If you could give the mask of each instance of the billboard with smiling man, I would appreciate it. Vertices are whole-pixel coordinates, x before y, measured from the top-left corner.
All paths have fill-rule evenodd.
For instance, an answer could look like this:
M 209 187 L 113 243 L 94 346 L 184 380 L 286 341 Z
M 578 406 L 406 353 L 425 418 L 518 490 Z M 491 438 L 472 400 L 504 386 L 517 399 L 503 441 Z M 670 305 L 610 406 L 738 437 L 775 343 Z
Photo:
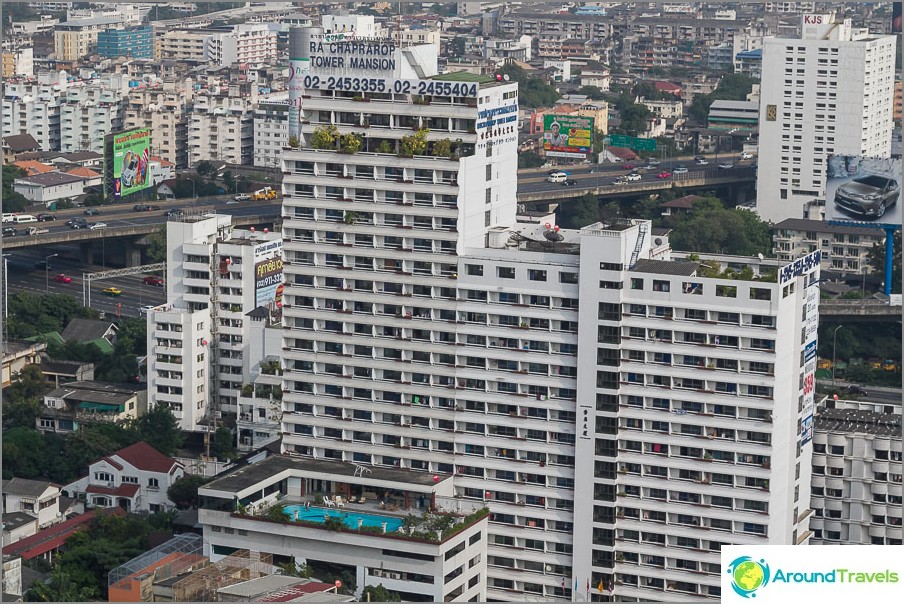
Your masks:
M 551 157 L 575 158 L 584 159 L 592 150 L 592 137 L 594 129 L 594 118 L 590 117 L 552 114 L 544 115 L 544 125 L 543 146 L 546 156 Z

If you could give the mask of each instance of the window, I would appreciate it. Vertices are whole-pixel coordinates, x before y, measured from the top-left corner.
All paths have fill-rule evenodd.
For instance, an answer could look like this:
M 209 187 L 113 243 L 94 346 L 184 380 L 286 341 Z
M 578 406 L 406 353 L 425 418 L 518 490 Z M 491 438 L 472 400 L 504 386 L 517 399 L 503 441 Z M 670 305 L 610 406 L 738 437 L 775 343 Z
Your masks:
M 102 482 L 114 482 L 114 477 L 112 474 L 105 472 L 95 472 L 94 476 L 95 480 Z
M 547 273 L 545 270 L 531 269 L 528 272 L 529 279 L 532 281 L 540 281 L 545 282 L 547 279 Z
M 515 279 L 515 269 L 512 267 L 503 267 L 499 266 L 501 267 L 497 267 L 497 277 L 505 279 Z
M 636 290 L 640 290 L 644 289 L 644 280 L 639 278 L 631 278 L 631 289 Z
M 483 276 L 483 265 L 466 264 L 466 269 L 467 275 L 474 276 Z
M 157 478 L 148 478 L 148 488 L 151 489 L 159 489 L 159 482 Z
M 491 223 L 491 213 L 489 210 L 485 212 L 485 227 L 489 227 Z
M 653 291 L 662 292 L 670 292 L 670 284 L 668 281 L 660 280 L 653 280 Z

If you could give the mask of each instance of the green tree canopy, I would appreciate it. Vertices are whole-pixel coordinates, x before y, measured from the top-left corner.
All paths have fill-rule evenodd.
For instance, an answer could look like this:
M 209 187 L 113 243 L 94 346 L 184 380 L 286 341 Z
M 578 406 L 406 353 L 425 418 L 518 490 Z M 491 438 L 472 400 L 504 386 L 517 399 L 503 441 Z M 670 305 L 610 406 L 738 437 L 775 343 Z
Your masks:
M 533 168 L 543 166 L 544 160 L 538 153 L 533 152 L 518 153 L 518 169 Z
M 203 178 L 211 178 L 216 175 L 216 168 L 213 163 L 207 160 L 200 160 L 195 166 L 195 172 Z
M 714 100 L 745 100 L 756 80 L 743 74 L 731 74 L 723 77 L 714 91 L 705 95 L 696 94 L 687 112 L 690 117 L 700 124 L 707 122 L 709 109 Z
M 552 106 L 560 97 L 556 89 L 539 78 L 530 75 L 522 68 L 512 63 L 497 70 L 504 75 L 509 75 L 510 79 L 519 83 L 519 104 L 526 107 L 536 108 Z
M 599 87 L 595 86 L 586 85 L 579 88 L 576 94 L 584 95 L 593 100 L 606 100 L 607 96 Z
M 401 597 L 397 592 L 386 589 L 381 583 L 375 586 L 371 585 L 364 587 L 362 594 L 361 601 L 378 602 L 401 602 Z
M 99 316 L 96 310 L 83 307 L 77 299 L 71 296 L 62 294 L 43 294 L 37 295 L 24 292 L 17 292 L 9 296 L 9 306 L 8 329 L 10 338 L 26 338 L 54 331 L 61 332 L 72 318 L 88 318 L 95 319 Z
M 691 212 L 673 217 L 665 223 L 673 229 L 669 239 L 674 250 L 741 255 L 771 254 L 772 242 L 769 223 L 763 221 L 754 213 L 744 209 L 727 209 L 718 198 L 708 197 L 694 202 Z
M 178 509 L 188 509 L 198 507 L 198 489 L 212 479 L 196 475 L 186 474 L 174 482 L 167 490 L 167 497 L 175 504 Z
M 219 426 L 214 434 L 211 448 L 211 452 L 221 461 L 231 460 L 237 456 L 236 438 L 232 430 L 224 426 Z
M 14 180 L 27 176 L 25 170 L 13 165 L 4 165 L 2 172 L 2 190 L 3 212 L 17 212 L 26 209 L 30 203 L 23 195 L 13 190 L 13 184 Z
M 134 426 L 140 441 L 143 440 L 165 455 L 172 456 L 181 445 L 183 439 L 178 422 L 170 409 L 162 405 L 158 405 L 147 413 L 136 420 Z
M 600 217 L 599 203 L 597 197 L 591 193 L 587 193 L 573 200 L 565 201 L 560 207 L 564 206 L 557 218 L 560 228 L 576 229 L 581 228 L 599 221 Z

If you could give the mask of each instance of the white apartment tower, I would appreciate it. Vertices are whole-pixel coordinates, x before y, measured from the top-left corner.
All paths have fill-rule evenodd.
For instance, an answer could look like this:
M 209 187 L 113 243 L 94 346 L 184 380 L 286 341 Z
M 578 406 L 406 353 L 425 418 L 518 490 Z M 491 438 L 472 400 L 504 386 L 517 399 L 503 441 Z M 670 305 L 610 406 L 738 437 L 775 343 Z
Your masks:
M 253 157 L 254 133 L 254 110 L 257 100 L 257 85 L 252 83 L 250 96 L 240 95 L 236 86 L 231 86 L 228 94 L 199 93 L 195 96 L 191 111 L 188 117 L 188 156 L 189 166 L 193 166 L 201 160 L 220 161 L 236 164 L 251 164 Z
M 151 133 L 151 153 L 171 162 L 179 169 L 188 168 L 188 113 L 193 97 L 193 82 L 190 77 L 180 82 L 166 81 L 161 84 L 153 84 L 131 89 L 127 97 L 123 122 L 123 129 L 148 128 Z
M 267 65 L 277 58 L 277 36 L 275 31 L 271 31 L 267 24 L 241 24 L 235 26 L 231 32 L 219 32 L 211 33 L 205 40 L 205 57 L 208 62 L 213 62 L 220 66 L 228 67 L 236 63 L 245 64 L 253 67 Z
M 253 125 L 253 165 L 262 167 L 277 168 L 281 165 L 280 161 L 282 152 L 288 138 L 289 123 L 288 118 L 289 104 L 287 92 L 278 92 L 265 96 L 261 96 L 254 112 Z
M 65 89 L 65 76 L 62 76 L 59 84 L 40 83 L 32 80 L 18 79 L 3 82 L 2 117 L 2 135 L 6 137 L 26 132 L 32 135 L 38 143 L 42 151 L 59 151 L 61 138 L 60 125 L 61 89 Z
M 805 204 L 825 195 L 826 159 L 831 154 L 889 157 L 893 122 L 893 90 L 895 70 L 896 36 L 871 35 L 867 30 L 851 29 L 850 20 L 835 22 L 830 15 L 802 14 L 801 38 L 766 38 L 763 42 L 762 78 L 759 124 L 759 146 L 761 150 L 758 168 L 757 191 L 757 212 L 764 219 L 776 222 L 789 218 L 803 218 Z
M 106 135 L 123 129 L 124 98 L 128 85 L 128 78 L 120 74 L 113 74 L 100 79 L 86 81 L 72 84 L 63 92 L 60 112 L 61 152 L 70 152 L 86 150 L 102 153 Z
M 202 431 L 216 418 L 210 413 L 237 412 L 239 396 L 260 359 L 252 359 L 250 340 L 253 326 L 246 314 L 260 307 L 270 307 L 281 293 L 282 271 L 282 240 L 278 234 L 232 229 L 230 217 L 221 215 L 185 216 L 167 223 L 167 304 L 159 306 L 148 314 L 148 401 L 151 408 L 159 404 L 167 404 L 172 410 L 184 431 Z

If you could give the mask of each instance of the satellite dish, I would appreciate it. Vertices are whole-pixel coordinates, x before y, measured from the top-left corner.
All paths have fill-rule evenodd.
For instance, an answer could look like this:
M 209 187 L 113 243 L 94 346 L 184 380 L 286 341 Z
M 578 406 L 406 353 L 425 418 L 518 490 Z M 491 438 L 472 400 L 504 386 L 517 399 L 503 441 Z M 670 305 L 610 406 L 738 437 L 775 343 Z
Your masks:
M 758 253 L 757 256 L 761 261 L 764 260 L 764 257 L 762 253 Z
M 503 77 L 504 81 L 510 81 L 510 75 L 508 74 L 504 74 Z
M 543 234 L 546 239 L 552 242 L 559 242 L 564 240 L 564 236 L 556 231 L 547 231 L 543 233 Z
M 653 240 L 656 246 L 657 244 L 657 246 L 662 244 L 662 240 L 661 238 L 657 238 Z

